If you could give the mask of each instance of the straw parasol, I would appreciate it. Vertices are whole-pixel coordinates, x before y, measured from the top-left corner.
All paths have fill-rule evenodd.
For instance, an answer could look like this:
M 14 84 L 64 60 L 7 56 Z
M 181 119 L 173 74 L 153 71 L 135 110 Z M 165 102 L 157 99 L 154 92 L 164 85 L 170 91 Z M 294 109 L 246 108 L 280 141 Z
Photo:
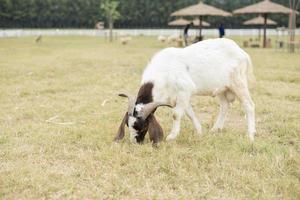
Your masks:
M 194 19 L 193 22 L 194 27 L 195 26 L 199 26 L 200 24 L 200 20 L 198 19 Z M 207 27 L 211 26 L 209 25 L 211 24 L 203 20 L 202 21 L 202 26 Z
M 168 23 L 169 26 L 187 26 L 185 25 L 192 23 L 190 21 L 182 18 L 178 18 L 180 19 L 177 19 Z
M 259 16 L 246 21 L 242 24 L 246 25 L 264 25 L 264 19 L 260 14 Z M 274 21 L 270 19 L 267 19 L 267 25 L 277 25 L 277 22 Z
M 172 13 L 171 16 L 195 16 L 199 17 L 199 36 L 200 40 L 202 36 L 202 22 L 203 22 L 202 18 L 205 16 L 231 16 L 231 13 L 227 12 L 209 5 L 205 4 L 201 1 L 198 4 L 190 6 L 187 7 L 179 10 Z
M 263 46 L 265 49 L 266 45 L 266 31 L 268 14 L 275 13 L 281 13 L 288 14 L 292 12 L 292 10 L 279 4 L 272 2 L 269 0 L 264 0 L 264 1 L 238 9 L 233 11 L 234 14 L 248 14 L 253 13 L 262 14 L 264 19 L 264 33 Z
M 242 23 L 245 25 L 256 25 L 260 26 L 264 25 L 264 19 L 260 14 L 259 16 L 251 19 L 244 22 Z M 274 21 L 270 19 L 267 19 L 267 25 L 277 25 L 277 22 Z M 259 28 L 259 40 L 261 37 L 261 28 Z
M 191 23 L 192 22 L 183 18 L 179 18 L 179 19 L 174 20 L 168 23 L 169 26 L 185 26 Z M 192 21 L 193 23 L 193 25 L 198 26 L 199 26 L 200 21 L 198 20 L 200 19 L 196 19 Z M 210 23 L 206 22 L 207 21 L 202 21 L 202 26 L 206 26 L 206 27 L 210 26 Z

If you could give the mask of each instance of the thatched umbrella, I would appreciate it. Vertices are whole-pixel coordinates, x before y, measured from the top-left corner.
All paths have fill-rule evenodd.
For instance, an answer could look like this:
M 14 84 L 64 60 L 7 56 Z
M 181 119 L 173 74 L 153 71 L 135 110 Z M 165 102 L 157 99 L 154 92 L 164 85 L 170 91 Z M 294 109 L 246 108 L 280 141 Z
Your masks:
M 179 18 L 179 19 L 174 20 L 168 23 L 169 26 L 182 27 L 187 25 L 191 23 L 192 22 L 183 18 Z
M 169 26 L 185 26 L 191 23 L 192 22 L 183 18 L 179 18 L 179 19 L 174 20 L 168 23 Z M 193 23 L 193 25 L 198 26 L 199 26 L 200 23 L 199 19 L 196 19 L 192 21 Z M 206 26 L 206 27 L 210 26 L 210 23 L 206 22 L 207 21 L 202 21 L 202 26 Z
M 194 16 L 199 17 L 199 39 L 201 39 L 202 35 L 202 25 L 203 20 L 202 20 L 204 16 L 231 16 L 231 13 L 227 12 L 209 5 L 205 4 L 201 1 L 198 4 L 190 6 L 187 7 L 179 10 L 172 13 L 171 16 Z
M 259 27 L 259 40 L 261 37 L 261 28 L 260 26 L 264 25 L 264 19 L 260 14 L 259 16 L 251 19 L 244 22 L 242 23 L 245 25 L 258 25 Z M 277 22 L 274 21 L 270 19 L 267 19 L 267 25 L 277 25 Z
M 244 22 L 242 23 L 245 25 L 264 25 L 264 19 L 260 14 L 259 16 L 251 19 Z M 277 22 L 274 21 L 270 19 L 267 19 L 267 25 L 277 25 Z
M 199 26 L 200 24 L 200 20 L 198 19 L 194 19 L 193 22 L 194 27 L 195 26 Z M 202 21 L 202 26 L 207 27 L 211 26 L 209 25 L 211 24 L 203 20 Z
M 182 18 L 178 18 L 180 19 L 177 19 L 168 23 L 169 26 L 185 26 L 191 23 L 190 21 Z
M 191 21 L 187 20 L 183 18 L 179 18 L 179 19 L 174 20 L 168 23 L 169 27 L 170 26 L 180 27 L 185 26 L 191 23 L 192 22 L 193 22 L 194 27 L 195 26 L 199 26 L 200 21 L 196 19 L 192 21 Z M 202 26 L 206 26 L 207 27 L 211 25 L 208 22 L 204 21 L 202 21 Z
M 264 1 L 238 9 L 233 11 L 234 14 L 249 14 L 251 13 L 262 14 L 264 18 L 264 33 L 263 46 L 265 49 L 266 45 L 266 31 L 268 14 L 275 13 L 281 13 L 288 14 L 292 12 L 292 10 L 279 4 L 271 2 L 270 0 L 264 0 Z

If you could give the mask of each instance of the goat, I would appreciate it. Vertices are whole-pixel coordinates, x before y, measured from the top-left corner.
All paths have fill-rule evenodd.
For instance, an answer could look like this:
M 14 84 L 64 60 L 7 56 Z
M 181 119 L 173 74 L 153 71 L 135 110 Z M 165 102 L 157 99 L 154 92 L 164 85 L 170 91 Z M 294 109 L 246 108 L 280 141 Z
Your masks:
M 176 35 L 170 35 L 167 39 L 167 43 L 170 44 L 175 42 L 179 40 L 180 38 L 180 36 Z
M 121 44 L 125 45 L 129 43 L 130 40 L 131 42 L 132 38 L 128 36 L 124 36 L 120 38 Z
M 166 36 L 161 35 L 159 36 L 158 36 L 157 40 L 160 42 L 164 43 L 167 39 Z
M 137 97 L 126 94 L 120 94 L 120 96 L 129 98 L 128 109 L 119 128 L 118 132 L 115 138 L 116 142 L 124 137 L 124 128 L 126 123 L 130 131 L 130 138 L 132 142 L 142 143 L 148 130 L 150 138 L 154 145 L 163 139 L 163 132 L 161 127 L 155 118 L 154 113 L 159 106 L 168 106 L 173 108 L 173 123 L 172 130 L 165 140 L 172 140 L 176 138 L 180 131 L 180 122 L 184 112 L 191 119 L 198 134 L 201 135 L 202 131 L 201 125 L 195 114 L 191 105 L 190 100 L 193 95 L 202 95 L 217 96 L 220 101 L 220 109 L 219 114 L 215 123 L 211 130 L 217 131 L 222 129 L 231 102 L 238 98 L 246 113 L 248 129 L 248 135 L 251 141 L 254 141 L 255 130 L 255 106 L 251 98 L 248 86 L 253 81 L 255 81 L 251 60 L 248 54 L 243 50 L 232 40 L 223 38 L 224 39 L 210 39 L 196 43 L 184 48 L 166 48 L 155 55 L 150 62 L 143 73 L 141 84 Z

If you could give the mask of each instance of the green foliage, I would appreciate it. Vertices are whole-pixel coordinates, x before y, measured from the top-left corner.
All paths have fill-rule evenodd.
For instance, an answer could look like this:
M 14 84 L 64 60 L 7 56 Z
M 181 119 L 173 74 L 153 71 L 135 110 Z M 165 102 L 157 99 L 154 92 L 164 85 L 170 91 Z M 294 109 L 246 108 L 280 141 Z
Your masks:
M 120 14 L 117 9 L 119 4 L 119 2 L 115 0 L 104 0 L 101 4 L 100 8 L 104 11 L 107 19 L 110 20 L 114 21 L 115 20 L 119 18 L 120 16 Z
M 0 0 L 0 27 L 5 28 L 15 27 L 20 28 L 32 28 L 36 27 L 47 28 L 55 27 L 60 28 L 93 28 L 96 22 L 107 18 L 107 14 L 103 8 L 104 2 L 111 2 L 111 0 Z M 166 27 L 168 21 L 171 20 L 170 13 L 186 6 L 198 3 L 200 0 L 117 0 L 113 0 L 114 7 L 118 7 L 119 14 L 115 15 L 115 26 L 118 27 Z M 202 0 L 206 3 L 228 11 L 236 9 L 262 0 Z M 228 27 L 240 27 L 242 21 L 256 15 L 244 15 L 229 18 L 213 17 L 209 17 L 205 19 L 215 26 L 222 22 Z M 281 15 L 271 15 L 271 18 L 279 23 L 279 26 L 287 26 L 288 16 L 279 14 Z M 279 3 L 288 7 L 290 3 L 286 0 L 271 0 L 274 2 Z M 300 19 L 297 24 L 300 25 Z

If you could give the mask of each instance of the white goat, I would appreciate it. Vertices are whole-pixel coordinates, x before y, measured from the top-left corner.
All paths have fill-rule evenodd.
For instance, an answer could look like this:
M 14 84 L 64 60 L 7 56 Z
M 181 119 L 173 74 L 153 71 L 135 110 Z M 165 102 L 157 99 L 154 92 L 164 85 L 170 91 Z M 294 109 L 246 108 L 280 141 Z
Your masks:
M 167 40 L 166 36 L 160 35 L 159 35 L 157 39 L 158 41 L 163 43 Z
M 129 97 L 128 111 L 125 115 L 115 140 L 121 140 L 124 136 L 124 127 L 126 123 L 129 127 L 130 131 L 130 137 L 133 142 L 143 142 L 145 135 L 149 129 L 150 138 L 155 144 L 163 138 L 163 131 L 153 115 L 158 106 L 170 105 L 173 109 L 173 126 L 171 132 L 166 139 L 171 140 L 176 138 L 180 131 L 180 122 L 184 112 L 191 119 L 198 134 L 202 133 L 201 125 L 194 112 L 190 102 L 191 95 L 202 95 L 217 96 L 220 100 L 220 113 L 211 131 L 215 131 L 223 128 L 225 118 L 228 112 L 230 102 L 234 102 L 235 96 L 239 99 L 246 113 L 248 126 L 248 135 L 251 141 L 254 141 L 255 129 L 255 107 L 250 95 L 248 88 L 248 80 L 255 80 L 252 70 L 251 60 L 247 53 L 240 48 L 234 41 L 227 39 L 210 39 L 189 46 L 185 48 L 167 48 L 161 51 L 154 56 L 143 73 L 142 84 L 138 94 L 136 98 L 125 94 L 119 96 Z
M 121 44 L 125 45 L 130 42 L 128 41 L 131 41 L 132 39 L 132 38 L 128 36 L 124 36 L 120 38 Z
M 176 35 L 170 35 L 167 39 L 167 43 L 170 44 L 175 42 L 179 40 L 180 38 L 180 36 Z

